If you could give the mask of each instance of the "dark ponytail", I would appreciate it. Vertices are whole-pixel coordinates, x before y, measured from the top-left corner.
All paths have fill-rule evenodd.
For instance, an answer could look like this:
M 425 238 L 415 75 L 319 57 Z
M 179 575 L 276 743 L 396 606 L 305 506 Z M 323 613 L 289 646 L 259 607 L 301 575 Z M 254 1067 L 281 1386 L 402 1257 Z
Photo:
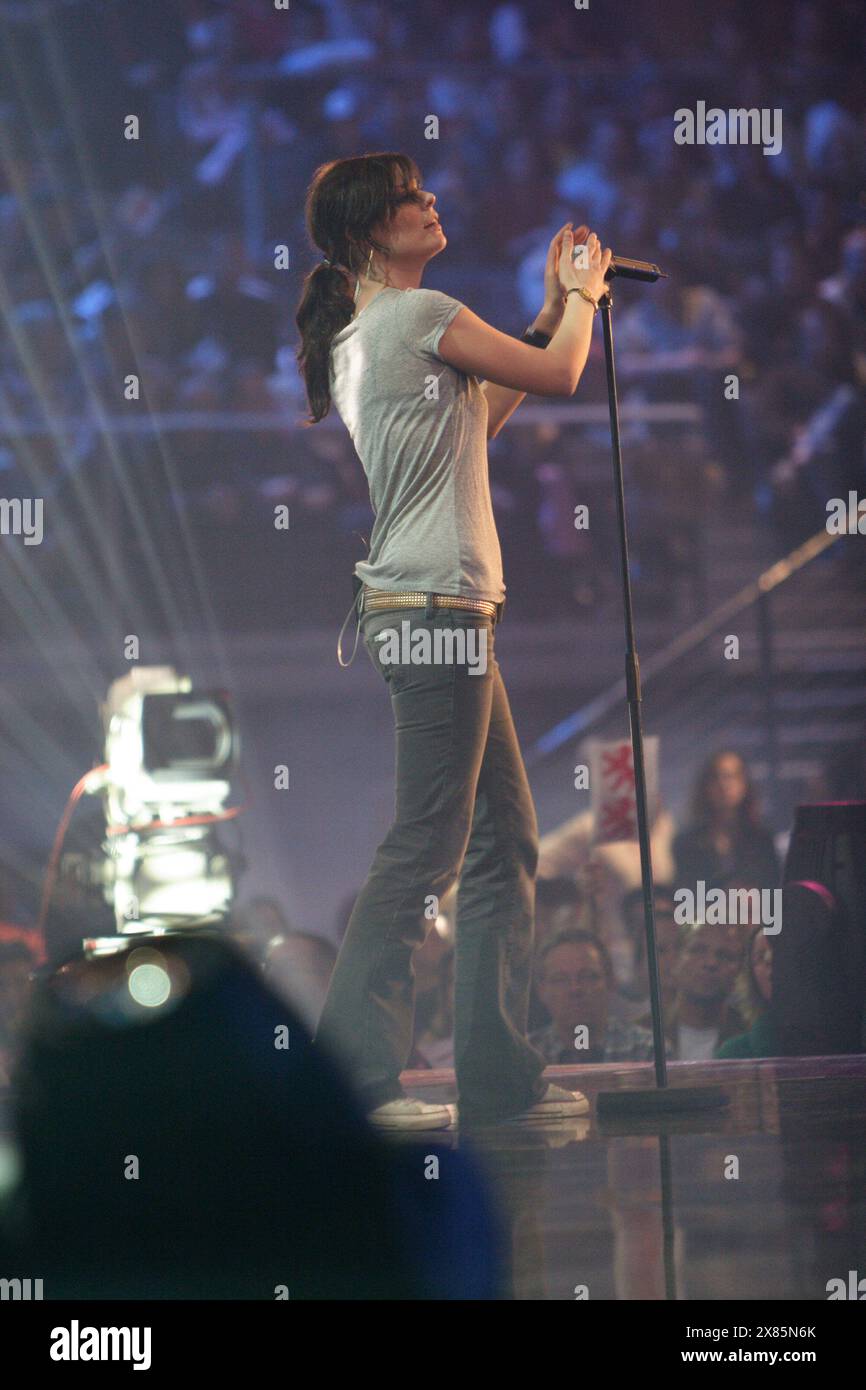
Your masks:
M 387 255 L 387 249 L 372 236 L 372 227 L 391 218 L 404 195 L 402 191 L 413 179 L 420 183 L 420 172 L 412 159 L 401 153 L 374 153 L 332 161 L 317 168 L 305 199 L 305 224 L 311 241 L 332 264 L 318 263 L 305 277 L 302 296 L 295 316 L 301 339 L 297 359 L 310 408 L 310 418 L 303 423 L 313 425 L 326 416 L 331 406 L 329 367 L 332 338 L 353 318 L 356 276 L 366 271 L 371 250 Z

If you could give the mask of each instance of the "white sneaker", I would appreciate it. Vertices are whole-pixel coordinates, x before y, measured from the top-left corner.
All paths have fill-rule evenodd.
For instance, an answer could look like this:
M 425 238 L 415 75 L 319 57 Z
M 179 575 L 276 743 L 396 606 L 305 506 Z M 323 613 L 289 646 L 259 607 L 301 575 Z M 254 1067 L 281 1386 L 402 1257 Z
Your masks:
M 590 1114 L 590 1102 L 583 1094 L 564 1089 L 550 1082 L 542 1099 L 521 1112 L 495 1120 L 485 1120 L 475 1121 L 473 1125 L 482 1129 L 492 1126 L 519 1124 L 530 1122 L 543 1122 L 562 1119 L 572 1119 Z
M 374 1127 L 385 1130 L 416 1131 L 437 1130 L 449 1127 L 453 1119 L 450 1107 L 443 1104 L 430 1104 L 412 1098 L 402 1097 L 383 1104 L 368 1112 L 367 1119 Z
M 512 1118 L 518 1122 L 539 1120 L 543 1121 L 562 1118 L 570 1118 L 588 1114 L 590 1110 L 590 1102 L 582 1093 L 571 1091 L 550 1083 L 545 1094 L 541 1100 Z

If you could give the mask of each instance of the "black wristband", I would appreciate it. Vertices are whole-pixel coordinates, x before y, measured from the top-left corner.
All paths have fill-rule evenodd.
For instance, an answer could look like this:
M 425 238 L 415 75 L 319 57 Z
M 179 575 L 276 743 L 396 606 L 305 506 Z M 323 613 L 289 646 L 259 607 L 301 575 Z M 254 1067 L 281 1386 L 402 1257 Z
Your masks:
M 551 335 L 546 334 L 540 330 L 536 330 L 529 326 L 523 333 L 521 341 L 525 341 L 530 345 L 545 349 L 551 341 Z

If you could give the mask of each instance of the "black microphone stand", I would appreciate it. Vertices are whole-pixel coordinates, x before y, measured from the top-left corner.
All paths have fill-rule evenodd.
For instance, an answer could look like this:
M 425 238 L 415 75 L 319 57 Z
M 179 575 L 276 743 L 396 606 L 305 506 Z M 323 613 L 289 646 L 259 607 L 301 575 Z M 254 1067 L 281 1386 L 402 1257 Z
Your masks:
M 599 305 L 602 316 L 611 435 L 615 494 L 617 511 L 626 643 L 625 671 L 633 758 L 646 939 L 646 956 L 649 976 L 656 1088 L 599 1092 L 597 1099 L 598 1116 L 646 1115 L 722 1107 L 728 1103 L 727 1094 L 718 1087 L 669 1087 L 668 1083 L 654 915 L 654 898 L 644 756 L 639 663 L 634 627 L 612 323 L 612 294 L 609 287 Z M 654 279 L 662 273 L 653 265 L 654 276 L 632 274 L 629 278 Z

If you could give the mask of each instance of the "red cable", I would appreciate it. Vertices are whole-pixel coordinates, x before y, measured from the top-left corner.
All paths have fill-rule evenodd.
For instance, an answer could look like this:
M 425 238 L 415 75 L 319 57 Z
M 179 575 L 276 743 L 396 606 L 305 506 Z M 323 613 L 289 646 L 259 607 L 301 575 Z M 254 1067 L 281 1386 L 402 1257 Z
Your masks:
M 41 906 L 36 928 L 43 940 L 45 924 L 57 873 L 62 845 L 74 808 L 84 791 L 87 780 L 95 772 L 103 772 L 108 770 L 108 765 L 104 764 L 91 769 L 75 785 L 68 799 L 57 829 L 46 869 Z

